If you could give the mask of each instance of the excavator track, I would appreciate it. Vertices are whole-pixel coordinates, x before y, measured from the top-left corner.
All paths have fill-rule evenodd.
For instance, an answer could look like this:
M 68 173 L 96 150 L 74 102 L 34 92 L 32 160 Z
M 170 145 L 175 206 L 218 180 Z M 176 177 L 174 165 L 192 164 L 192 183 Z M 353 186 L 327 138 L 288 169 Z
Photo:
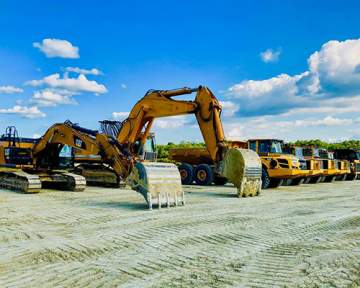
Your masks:
M 89 164 L 91 165 L 79 164 L 73 171 L 74 173 L 82 176 L 86 178 L 86 183 L 91 186 L 112 187 L 116 188 L 120 187 L 120 179 L 118 175 L 111 169 L 103 165 Z
M 41 188 L 41 183 L 40 179 L 38 175 L 30 174 L 23 171 L 8 171 L 0 171 L 0 187 L 11 190 L 19 191 L 25 193 L 36 193 L 40 192 Z
M 39 174 L 40 179 L 43 188 L 62 190 L 78 192 L 84 191 L 86 187 L 86 180 L 83 176 L 68 172 L 60 171 L 53 171 L 50 173 L 44 173 Z
M 67 177 L 69 185 L 69 190 L 76 192 L 81 192 L 85 190 L 86 186 L 86 180 L 83 176 L 68 172 L 66 172 L 62 174 L 66 177 Z

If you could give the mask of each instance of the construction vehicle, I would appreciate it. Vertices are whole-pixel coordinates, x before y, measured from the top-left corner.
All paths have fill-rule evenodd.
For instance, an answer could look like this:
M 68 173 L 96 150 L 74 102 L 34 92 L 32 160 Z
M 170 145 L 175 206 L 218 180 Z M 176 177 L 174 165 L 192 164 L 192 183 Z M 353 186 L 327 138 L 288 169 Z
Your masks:
M 284 144 L 282 148 L 283 148 L 284 153 L 295 155 L 299 160 L 301 169 L 309 171 L 308 172 L 308 174 L 304 181 L 305 184 L 310 183 L 317 183 L 322 180 L 323 172 L 323 161 L 318 158 L 313 157 L 311 150 L 309 154 L 309 149 L 299 146 L 287 144 Z
M 40 139 L 20 138 L 15 127 L 11 126 L 6 129 L 6 133 L 0 138 L 0 187 L 17 190 L 27 193 L 37 193 L 43 188 L 57 189 L 75 191 L 84 191 L 86 184 L 85 178 L 70 172 L 66 169 L 72 164 L 70 155 L 62 157 L 61 152 L 62 148 L 57 150 L 57 153 L 49 154 L 45 153 L 46 144 L 49 140 L 46 136 Z M 48 168 L 46 159 L 42 156 L 46 154 L 48 159 L 52 159 L 52 163 L 58 164 Z
M 173 205 L 184 204 L 184 195 L 181 185 L 180 176 L 176 166 L 170 163 L 142 162 L 139 157 L 149 135 L 151 126 L 156 118 L 187 114 L 195 114 L 207 148 L 222 175 L 230 180 L 238 189 L 238 196 L 256 195 L 260 192 L 261 181 L 257 171 L 261 171 L 260 161 L 257 155 L 251 151 L 244 149 L 237 149 L 226 146 L 220 116 L 221 109 L 217 100 L 208 88 L 201 86 L 195 89 L 185 88 L 173 90 L 151 90 L 139 101 L 135 105 L 126 120 L 114 126 L 114 123 L 106 123 L 107 127 L 111 127 L 115 131 L 116 137 L 103 133 L 95 133 L 95 136 L 86 131 L 68 123 L 54 124 L 34 146 L 31 151 L 32 171 L 38 172 L 39 167 L 45 166 L 49 169 L 53 169 L 53 163 L 57 161 L 60 148 L 66 145 L 80 149 L 87 150 L 86 154 L 100 155 L 104 164 L 109 165 L 120 179 L 124 180 L 135 190 L 142 194 L 151 209 L 153 204 L 160 206 L 164 204 L 168 206 Z M 180 95 L 189 94 L 197 92 L 195 101 L 174 100 L 172 97 Z M 1 174 L 4 179 L 9 178 L 17 179 L 10 170 Z
M 322 175 L 312 177 L 309 181 L 307 178 L 306 183 L 332 182 L 336 180 L 344 180 L 346 176 L 349 172 L 350 165 L 345 161 L 334 160 L 332 152 L 331 154 L 325 149 L 318 148 L 314 146 L 302 146 L 303 153 L 306 159 L 317 159 L 321 162 Z
M 298 185 L 302 184 L 309 174 L 309 170 L 301 168 L 299 159 L 293 155 L 284 153 L 282 149 L 284 142 L 283 140 L 275 139 L 250 139 L 248 142 L 248 147 L 259 154 L 262 162 L 262 183 L 264 189 L 269 188 L 274 188 L 278 187 L 286 182 L 287 185 Z
M 97 154 L 88 154 L 92 151 L 82 149 L 74 148 L 74 164 L 75 162 L 74 172 L 85 177 L 88 185 L 94 186 L 113 187 L 125 187 L 125 182 L 120 183 L 120 178 L 111 167 L 103 162 L 101 155 Z M 137 157 L 142 161 L 151 161 L 155 162 L 157 159 L 157 154 L 156 150 L 155 137 L 154 133 L 149 133 L 145 143 L 138 151 Z M 103 120 L 100 123 L 100 133 L 105 134 L 115 139 L 120 129 L 121 125 L 121 121 Z M 73 128 L 96 137 L 99 131 L 95 130 L 90 130 L 82 127 L 77 124 L 71 124 Z
M 300 185 L 308 172 L 307 170 L 301 170 L 299 160 L 295 157 L 291 155 L 284 155 L 281 150 L 281 145 L 282 141 L 273 139 L 263 140 L 255 139 L 247 142 L 239 141 L 228 141 L 227 145 L 244 149 L 249 148 L 259 154 L 262 164 L 262 189 L 275 188 L 283 184 L 283 181 L 288 179 L 292 181 L 289 185 Z M 183 184 L 190 184 L 194 182 L 199 185 L 209 185 L 213 183 L 216 185 L 223 185 L 228 181 L 222 175 L 216 172 L 215 165 L 206 149 L 202 148 L 176 148 L 169 151 L 169 158 L 180 163 L 178 167 L 180 172 Z
M 155 118 L 191 114 L 195 114 L 198 123 L 208 152 L 211 160 L 218 174 L 226 178 L 237 187 L 238 192 L 238 196 L 255 196 L 259 194 L 261 189 L 261 163 L 259 158 L 254 152 L 247 149 L 242 149 L 234 147 L 228 144 L 225 138 L 220 117 L 221 107 L 217 99 L 207 87 L 201 86 L 195 89 L 187 88 L 183 88 L 172 90 L 150 90 L 146 94 L 134 107 L 131 111 L 127 120 L 125 120 L 117 138 L 120 143 L 134 143 L 135 139 L 140 139 L 140 143 L 144 144 L 150 131 L 152 125 Z M 174 97 L 193 93 L 196 92 L 195 101 L 175 100 Z M 133 144 L 129 149 L 134 149 Z
M 178 167 L 181 176 L 182 184 L 187 185 L 191 185 L 194 181 L 198 185 L 209 185 L 213 184 L 218 185 L 224 185 L 228 182 L 227 178 L 222 176 L 215 162 L 213 161 L 209 152 L 206 148 L 200 147 L 195 147 L 191 148 L 174 148 L 169 150 L 169 159 L 181 163 Z M 226 144 L 230 147 L 235 148 L 246 149 L 247 147 L 246 142 L 236 141 L 227 141 Z
M 117 141 L 107 135 L 83 128 L 68 121 L 64 123 L 54 124 L 46 132 L 41 138 L 29 144 L 27 148 L 20 148 L 22 151 L 21 157 L 15 158 L 7 158 L 0 173 L 2 187 L 21 191 L 27 193 L 39 192 L 40 188 L 48 188 L 63 189 L 75 191 L 80 191 L 84 190 L 86 182 L 83 176 L 72 173 L 67 170 L 59 170 L 60 164 L 60 152 L 65 147 L 72 147 L 82 151 L 88 155 L 99 155 L 102 159 L 102 165 L 108 165 L 110 172 L 119 178 L 125 175 L 130 175 L 130 171 L 126 169 L 125 165 L 131 165 L 133 160 L 137 168 L 132 170 L 137 174 L 142 173 L 141 184 L 134 178 L 131 183 L 132 188 L 141 193 L 145 197 L 150 209 L 153 204 L 159 204 L 160 208 L 162 204 L 171 205 L 179 205 L 184 203 L 184 196 L 181 187 L 180 178 L 176 166 L 172 164 L 161 163 L 141 163 L 138 159 L 135 154 L 122 155 L 120 149 L 123 149 Z M 156 200 L 149 191 L 150 189 L 152 194 L 170 187 L 169 191 L 163 199 L 157 194 Z M 2 146 L 5 155 L 10 154 L 5 151 L 19 149 L 12 145 Z M 97 166 L 88 168 L 99 178 L 103 172 L 99 173 Z M 37 189 L 34 189 L 32 182 L 35 176 L 37 180 Z M 85 177 L 89 177 L 89 171 L 83 168 L 81 172 L 85 172 Z M 25 140 L 19 138 L 16 142 L 20 143 L 24 146 Z M 67 168 L 72 169 L 74 163 L 70 160 L 65 162 L 73 164 Z M 14 162 L 19 158 L 22 165 Z M 73 152 L 69 159 L 74 159 Z M 75 173 L 80 173 L 76 168 Z M 50 188 L 48 183 L 52 183 Z M 149 190 L 149 185 L 152 185 Z
M 346 160 L 350 162 L 350 172 L 347 176 L 346 180 L 351 180 L 360 179 L 360 154 L 359 150 L 355 149 L 343 148 L 345 149 L 336 149 L 333 151 L 334 155 L 334 158 L 338 160 Z
M 325 182 L 331 182 L 336 180 L 340 181 L 344 181 L 347 177 L 348 174 L 351 174 L 350 167 L 350 162 L 346 160 L 339 160 L 334 158 L 334 153 L 322 148 L 323 149 L 318 149 L 320 158 L 325 159 L 325 166 L 330 167 L 332 167 L 335 171 L 334 175 L 326 176 L 325 178 Z

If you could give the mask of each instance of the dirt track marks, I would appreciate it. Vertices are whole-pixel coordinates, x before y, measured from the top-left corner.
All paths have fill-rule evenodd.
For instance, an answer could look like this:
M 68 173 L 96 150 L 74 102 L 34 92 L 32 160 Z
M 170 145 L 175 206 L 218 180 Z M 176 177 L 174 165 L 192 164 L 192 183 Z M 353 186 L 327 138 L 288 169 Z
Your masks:
M 141 197 L 134 192 L 109 189 L 100 190 L 93 188 L 81 193 L 51 192 L 30 197 L 10 192 L 0 191 L 0 195 L 6 196 L 6 201 L 0 202 L 0 211 L 7 211 L 0 218 L 0 287 L 65 287 L 69 286 L 86 287 L 170 287 L 226 287 L 230 286 L 245 287 L 309 287 L 318 283 L 325 285 L 332 283 L 339 287 L 359 282 L 360 236 L 359 194 L 353 193 L 360 190 L 360 181 L 330 184 L 305 185 L 301 188 L 283 187 L 277 190 L 268 190 L 259 198 L 239 199 L 220 193 L 222 188 L 209 188 L 187 187 L 187 206 L 181 208 L 146 211 Z M 223 191 L 232 192 L 233 188 L 225 187 Z

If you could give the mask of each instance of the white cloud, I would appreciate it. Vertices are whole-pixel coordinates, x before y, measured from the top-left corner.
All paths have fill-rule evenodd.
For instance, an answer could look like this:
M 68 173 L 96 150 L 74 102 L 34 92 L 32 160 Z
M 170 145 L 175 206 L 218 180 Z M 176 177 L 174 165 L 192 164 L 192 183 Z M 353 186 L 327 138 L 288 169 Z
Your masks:
M 126 119 L 128 117 L 129 113 L 130 112 L 114 112 L 113 111 L 112 116 L 113 119 L 122 121 Z
M 127 87 L 127 85 L 123 83 L 121 84 L 121 88 L 126 89 Z
M 319 78 L 322 88 L 332 93 L 351 92 L 355 90 L 360 92 L 360 39 L 355 40 L 337 41 L 330 41 L 324 44 L 319 51 L 316 52 L 311 55 L 308 61 L 309 65 L 309 70 L 314 76 Z M 341 91 L 338 91 L 340 87 Z
M 302 77 L 302 74 L 294 76 L 290 76 L 286 74 L 280 74 L 278 76 L 264 80 L 246 80 L 232 86 L 228 89 L 227 97 L 240 107 L 239 112 L 244 116 L 248 116 L 268 114 L 269 115 L 282 113 L 287 111 L 291 108 L 301 105 L 306 100 L 297 96 L 298 90 L 296 83 Z
M 339 127 L 352 125 L 356 122 L 348 118 L 338 118 L 331 116 L 326 116 L 322 118 L 309 118 L 297 120 L 279 120 L 279 116 L 263 116 L 250 119 L 233 120 L 232 122 L 224 122 L 224 128 L 227 139 L 240 139 L 263 138 L 278 138 L 287 137 L 291 133 L 295 133 L 297 138 L 301 135 L 307 134 L 307 131 L 313 127 L 320 127 L 324 128 L 329 127 Z M 304 132 L 301 134 L 298 132 Z
M 301 114 L 318 114 L 322 113 L 331 114 L 338 114 L 360 112 L 360 105 L 355 104 L 360 102 L 360 96 L 355 96 L 353 97 L 345 97 L 333 98 L 321 101 L 321 106 L 311 107 L 303 107 L 291 109 L 287 112 L 282 114 L 282 116 L 291 116 Z
M 293 122 L 290 122 L 290 126 L 296 127 L 300 127 L 319 126 L 344 126 L 349 125 L 353 123 L 352 119 L 347 119 L 335 118 L 331 116 L 327 116 L 322 119 L 313 119 L 297 120 Z
M 335 110 L 338 113 L 350 111 L 359 111 L 354 107 L 356 102 L 336 105 L 331 103 L 331 99 L 342 98 L 343 103 L 346 98 L 356 99 L 360 93 L 360 38 L 355 40 L 337 41 L 330 41 L 324 44 L 319 51 L 317 51 L 308 57 L 308 70 L 300 74 L 292 76 L 286 74 L 282 74 L 268 79 L 260 80 L 245 80 L 228 88 L 227 98 L 242 108 L 235 114 L 243 116 L 270 115 L 299 112 L 308 109 L 308 111 L 330 113 Z
M 277 62 L 281 53 L 281 49 L 277 49 L 276 51 L 271 49 L 267 49 L 266 51 L 262 52 L 261 52 L 259 56 L 261 57 L 262 61 L 266 63 Z
M 85 75 L 93 75 L 97 76 L 99 75 L 103 75 L 102 71 L 99 71 L 101 70 L 95 68 L 89 69 L 82 69 L 78 67 L 66 67 L 65 70 L 67 72 L 72 72 Z
M 47 107 L 56 106 L 62 104 L 77 104 L 77 102 L 72 98 L 72 94 L 67 91 L 55 90 L 46 89 L 39 91 L 35 91 L 32 98 L 32 102 L 33 102 L 40 106 Z
M 33 47 L 37 48 L 41 51 L 49 58 L 59 57 L 62 58 L 73 58 L 71 59 L 79 58 L 79 48 L 75 46 L 73 46 L 70 42 L 66 40 L 56 39 L 52 39 L 46 38 L 48 39 L 43 39 L 42 43 L 36 42 L 33 43 Z
M 23 89 L 12 86 L 0 86 L 0 94 L 7 94 L 22 93 L 23 91 Z
M 70 91 L 79 92 L 88 92 L 98 94 L 102 94 L 108 92 L 104 85 L 100 84 L 93 80 L 88 80 L 85 75 L 80 74 L 77 78 L 68 78 L 65 73 L 64 78 L 60 78 L 60 74 L 56 73 L 43 78 L 42 80 L 33 80 L 26 82 L 26 84 L 35 87 L 45 85 L 52 88 L 65 89 Z
M 29 118 L 31 119 L 38 118 L 42 118 L 46 116 L 46 114 L 39 110 L 38 107 L 34 106 L 31 107 L 16 105 L 12 108 L 6 109 L 0 109 L 0 114 L 18 114 L 25 118 Z
M 219 101 L 221 106 L 222 106 L 222 111 L 224 116 L 226 117 L 230 117 L 234 115 L 239 109 L 239 105 L 230 101 Z
M 189 116 L 187 115 L 178 115 L 180 116 L 175 116 L 160 118 L 155 119 L 153 128 L 166 129 L 172 129 L 186 126 L 191 124 L 190 123 Z

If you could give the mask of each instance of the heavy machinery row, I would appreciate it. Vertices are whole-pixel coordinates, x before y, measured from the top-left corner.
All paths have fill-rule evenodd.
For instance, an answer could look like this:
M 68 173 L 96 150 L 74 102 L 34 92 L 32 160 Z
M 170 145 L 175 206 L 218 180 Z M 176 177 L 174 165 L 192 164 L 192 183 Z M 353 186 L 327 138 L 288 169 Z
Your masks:
M 118 187 L 122 185 L 128 185 L 143 196 L 150 210 L 154 205 L 160 208 L 164 206 L 171 207 L 185 204 L 185 196 L 181 184 L 224 185 L 229 182 L 236 186 L 238 197 L 257 196 L 262 189 L 273 188 L 283 185 L 298 185 L 305 183 L 331 182 L 337 180 L 356 180 L 360 172 L 360 153 L 354 149 L 344 149 L 331 152 L 313 147 L 298 147 L 284 144 L 282 140 L 270 139 L 253 139 L 246 142 L 225 140 L 221 119 L 221 107 L 217 99 L 207 87 L 201 86 L 194 89 L 186 88 L 171 90 L 150 90 L 134 106 L 125 121 L 101 121 L 100 130 L 89 130 L 69 121 L 52 125 L 40 139 L 20 138 L 15 126 L 9 126 L 0 140 L 0 187 L 28 193 L 36 193 L 45 188 L 62 190 L 83 191 L 87 185 Z M 176 116 L 194 113 L 196 118 L 205 144 L 205 148 L 174 149 L 169 152 L 169 159 L 179 164 L 156 162 L 157 157 L 154 136 L 150 131 L 155 118 Z M 178 100 L 174 97 L 193 93 L 197 93 L 193 101 Z

